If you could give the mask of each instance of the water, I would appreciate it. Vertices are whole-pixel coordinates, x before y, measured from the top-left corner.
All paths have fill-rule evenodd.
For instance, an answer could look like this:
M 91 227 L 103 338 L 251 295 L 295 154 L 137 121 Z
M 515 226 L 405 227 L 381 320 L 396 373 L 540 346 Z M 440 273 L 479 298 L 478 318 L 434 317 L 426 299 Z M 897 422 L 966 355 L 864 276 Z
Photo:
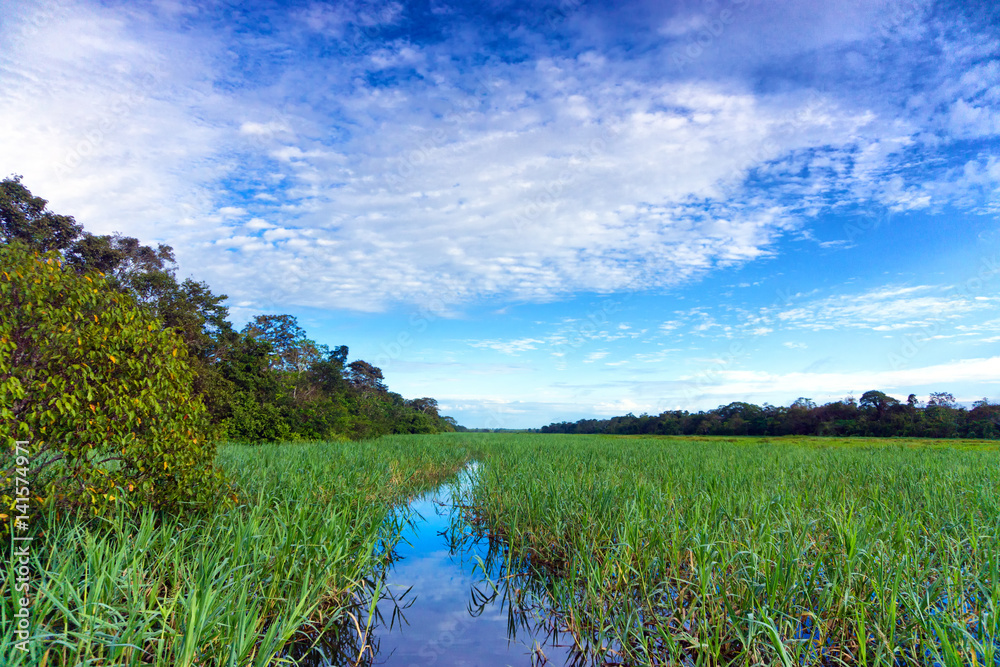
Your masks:
M 572 637 L 560 632 L 538 595 L 516 587 L 529 583 L 526 577 L 503 579 L 502 558 L 490 552 L 487 539 L 476 540 L 451 528 L 455 485 L 446 485 L 413 501 L 410 506 L 415 514 L 396 551 L 397 559 L 388 573 L 385 584 L 387 592 L 398 601 L 384 600 L 377 605 L 382 621 L 374 627 L 366 662 L 392 666 L 412 666 L 449 665 L 457 667 L 539 665 L 565 665 L 579 660 L 572 650 Z

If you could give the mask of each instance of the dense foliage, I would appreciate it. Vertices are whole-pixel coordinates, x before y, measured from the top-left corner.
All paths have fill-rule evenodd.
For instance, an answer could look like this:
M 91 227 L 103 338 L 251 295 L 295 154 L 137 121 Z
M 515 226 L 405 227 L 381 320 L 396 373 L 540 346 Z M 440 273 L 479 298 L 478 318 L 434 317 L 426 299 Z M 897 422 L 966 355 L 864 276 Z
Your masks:
M 0 246 L 19 244 L 37 252 L 53 252 L 52 260 L 60 259 L 59 274 L 72 274 L 107 286 L 94 296 L 99 310 L 123 296 L 143 311 L 143 317 L 157 318 L 156 328 L 174 334 L 193 374 L 191 394 L 207 407 L 209 421 L 231 440 L 254 442 L 308 439 L 356 439 L 391 434 L 455 431 L 455 421 L 439 414 L 436 400 L 429 398 L 407 399 L 387 389 L 380 369 L 359 359 L 349 363 L 347 345 L 331 349 L 310 339 L 291 315 L 260 315 L 238 332 L 229 321 L 224 295 L 215 295 L 204 282 L 177 279 L 173 249 L 160 243 L 155 249 L 125 235 L 95 235 L 85 231 L 73 218 L 48 212 L 46 201 L 31 194 L 17 176 L 0 181 Z M 74 338 L 76 321 L 67 323 L 66 335 Z M 122 363 L 133 363 L 139 357 L 128 357 Z
M 585 419 L 574 422 L 553 423 L 542 428 L 541 433 L 644 435 L 752 435 L 761 436 L 794 435 L 893 437 L 967 438 L 1000 439 L 1000 405 L 992 404 L 986 398 L 975 402 L 971 409 L 958 406 L 953 396 L 945 392 L 933 393 L 924 404 L 912 393 L 904 403 L 880 391 L 865 392 L 858 401 L 853 397 L 819 406 L 807 398 L 801 398 L 787 407 L 736 402 L 711 410 L 694 413 L 680 410 L 664 412 L 658 415 L 632 414 L 605 419 Z
M 5 458 L 0 483 L 5 508 L 18 496 L 13 487 L 31 489 L 31 496 L 49 497 L 61 505 L 85 506 L 99 512 L 123 494 L 130 502 L 162 507 L 200 499 L 212 488 L 210 471 L 215 452 L 209 417 L 200 399 L 192 392 L 194 376 L 182 338 L 97 274 L 80 275 L 64 269 L 56 251 L 40 254 L 19 241 L 0 247 L 0 371 L 0 435 L 9 449 L 15 440 L 27 441 L 32 456 L 20 466 L 15 457 Z

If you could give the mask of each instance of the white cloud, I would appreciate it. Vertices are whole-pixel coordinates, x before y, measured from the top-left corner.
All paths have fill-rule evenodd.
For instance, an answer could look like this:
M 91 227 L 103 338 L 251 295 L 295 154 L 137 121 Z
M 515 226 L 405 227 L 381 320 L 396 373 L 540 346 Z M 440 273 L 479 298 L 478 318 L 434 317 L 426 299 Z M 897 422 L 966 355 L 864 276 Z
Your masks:
M 886 286 L 855 294 L 842 294 L 811 301 L 802 305 L 779 311 L 774 316 L 774 321 L 785 326 L 817 330 L 830 330 L 842 328 L 863 328 L 878 331 L 888 331 L 919 327 L 945 319 L 955 319 L 987 306 L 968 296 L 935 286 L 920 285 L 916 286 Z
M 849 249 L 856 246 L 854 243 L 845 239 L 838 239 L 840 240 L 823 241 L 819 243 L 820 247 L 827 248 Z
M 518 353 L 537 349 L 538 345 L 544 344 L 545 341 L 532 338 L 521 338 L 512 340 L 493 340 L 471 341 L 466 342 L 472 347 L 482 349 L 491 349 L 506 354 L 513 355 Z
M 240 125 L 239 130 L 241 134 L 247 135 L 259 138 L 272 138 L 276 134 L 289 132 L 290 128 L 283 122 L 275 121 L 263 122 L 265 123 L 247 121 Z
M 8 19 L 0 29 L 0 42 L 4 43 L 5 63 L 0 69 L 0 142 L 4 147 L 0 170 L 24 174 L 27 187 L 51 201 L 51 209 L 76 216 L 92 232 L 122 231 L 148 242 L 169 240 L 182 256 L 188 256 L 194 239 L 220 235 L 218 208 L 225 205 L 209 185 L 229 171 L 226 130 L 222 119 L 226 103 L 203 73 L 213 70 L 203 44 L 183 34 L 154 33 L 148 40 L 133 31 L 126 17 L 113 11 L 69 3 L 58 3 L 56 13 L 41 3 L 25 3 L 13 9 L 5 7 Z
M 845 395 L 849 392 L 878 388 L 888 391 L 907 391 L 911 388 L 931 386 L 949 386 L 963 383 L 1000 384 L 1000 356 L 957 361 L 910 369 L 829 373 L 793 373 L 777 374 L 764 371 L 740 370 L 721 370 L 714 374 L 716 383 L 699 383 L 699 394 L 711 396 L 732 396 L 751 395 L 756 396 L 815 392 L 820 387 L 826 394 Z M 692 377 L 687 380 L 701 379 Z
M 326 63 L 297 60 L 295 69 L 283 68 L 282 59 L 306 41 L 298 30 L 346 39 L 352 27 L 398 25 L 406 9 L 392 3 L 311 5 L 256 44 L 265 76 L 250 82 L 230 63 L 239 44 L 228 35 L 177 29 L 165 16 L 152 20 L 139 9 L 77 4 L 42 23 L 30 40 L 14 35 L 36 6 L 24 2 L 1 32 L 10 64 L 1 69 L 0 168 L 24 174 L 29 187 L 97 232 L 119 231 L 175 246 L 182 266 L 198 267 L 199 275 L 238 302 L 263 304 L 281 299 L 288 305 L 380 310 L 396 302 L 460 304 L 482 298 L 543 301 L 582 291 L 611 292 L 677 285 L 721 266 L 734 266 L 771 256 L 778 239 L 805 226 L 818 209 L 843 203 L 880 202 L 895 211 L 925 208 L 961 195 L 1000 203 L 1000 167 L 987 159 L 932 183 L 896 173 L 931 128 L 965 137 L 995 134 L 997 69 L 987 47 L 974 68 L 949 51 L 950 65 L 963 74 L 950 92 L 947 120 L 934 115 L 942 105 L 933 99 L 902 116 L 840 91 L 786 90 L 766 94 L 730 78 L 695 80 L 644 74 L 661 63 L 656 52 L 640 64 L 610 53 L 491 62 L 470 73 L 446 57 L 456 44 L 430 45 L 384 40 Z M 849 9 L 823 12 L 807 25 L 813 46 L 852 43 L 879 34 L 880 17 L 864 3 L 851 3 Z M 801 16 L 806 4 L 785 3 L 742 18 L 713 49 L 730 58 L 766 17 Z M 782 323 L 877 322 L 874 306 L 828 303 L 833 311 L 783 313 Z M 916 296 L 898 300 L 887 318 L 923 317 L 952 300 Z M 679 38 L 699 29 L 712 17 L 674 12 L 657 23 L 664 34 Z M 409 67 L 420 75 L 388 86 L 365 82 L 372 71 Z M 768 52 L 801 49 L 806 37 L 795 35 Z M 919 8 L 892 27 L 909 26 L 924 15 Z M 224 225 L 225 218 L 251 216 L 246 225 Z M 716 332 L 716 323 L 705 319 L 694 330 Z M 170 11 L 169 15 L 192 16 L 193 4 Z M 826 248 L 850 245 L 836 240 L 821 242 Z

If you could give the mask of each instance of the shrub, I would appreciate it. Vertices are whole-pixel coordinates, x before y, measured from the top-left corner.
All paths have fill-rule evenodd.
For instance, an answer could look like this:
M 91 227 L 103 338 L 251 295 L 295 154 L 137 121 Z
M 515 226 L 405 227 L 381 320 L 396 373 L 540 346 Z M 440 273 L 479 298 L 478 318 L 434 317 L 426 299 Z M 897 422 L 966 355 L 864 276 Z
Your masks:
M 85 508 L 99 514 L 114 502 L 144 503 L 159 508 L 176 508 L 180 503 L 205 500 L 221 476 L 212 468 L 216 444 L 204 405 L 193 393 L 194 376 L 181 338 L 139 307 L 131 297 L 113 289 L 101 274 L 80 274 L 63 268 L 56 253 L 39 254 L 19 242 L 0 246 L 0 430 L 3 445 L 11 452 L 15 440 L 28 440 L 31 454 L 28 470 L 30 494 L 64 507 Z M 12 507 L 14 474 L 13 457 L 7 456 L 0 465 L 0 500 Z

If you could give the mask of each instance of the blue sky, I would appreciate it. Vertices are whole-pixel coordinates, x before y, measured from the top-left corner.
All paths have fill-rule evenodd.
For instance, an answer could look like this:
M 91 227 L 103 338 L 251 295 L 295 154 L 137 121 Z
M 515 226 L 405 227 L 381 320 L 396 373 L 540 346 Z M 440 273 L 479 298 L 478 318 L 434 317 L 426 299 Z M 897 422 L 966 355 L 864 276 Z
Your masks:
M 963 401 L 1000 398 L 1000 12 L 990 3 L 733 0 L 694 2 L 259 2 L 0 2 L 0 172 L 23 174 L 26 185 L 96 233 L 119 232 L 175 246 L 182 271 L 227 294 L 237 324 L 257 313 L 293 313 L 314 338 L 383 367 L 390 387 L 408 397 L 431 395 L 467 426 L 522 427 L 581 417 L 713 407 L 735 400 L 787 404 L 801 396 L 824 402 L 878 387 L 901 398 L 945 389 Z

